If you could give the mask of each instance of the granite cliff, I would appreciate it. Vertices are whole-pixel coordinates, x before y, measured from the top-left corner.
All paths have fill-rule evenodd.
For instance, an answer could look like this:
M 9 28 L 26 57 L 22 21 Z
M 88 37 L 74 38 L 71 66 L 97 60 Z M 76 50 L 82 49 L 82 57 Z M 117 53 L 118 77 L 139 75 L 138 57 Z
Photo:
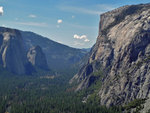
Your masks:
M 40 46 L 35 46 L 31 48 L 30 48 L 27 54 L 27 57 L 30 63 L 34 66 L 38 68 L 44 69 L 45 70 L 49 70 L 48 63 L 47 65 L 47 60 L 44 53 L 43 52 Z
M 24 43 L 26 50 L 27 51 L 34 46 L 35 46 L 39 45 L 42 49 L 47 59 L 47 63 L 48 65 L 51 69 L 61 73 L 67 71 L 65 70 L 69 70 L 67 72 L 71 70 L 72 71 L 74 71 L 74 67 L 73 66 L 83 58 L 87 52 L 86 50 L 78 49 L 67 46 L 54 41 L 42 36 L 35 33 L 31 32 L 20 31 L 24 41 Z M 74 66 L 77 68 L 80 66 Z
M 35 67 L 37 67 L 40 69 L 49 70 L 47 63 L 47 61 L 45 55 L 42 50 L 39 46 L 33 47 L 29 50 L 28 55 L 25 48 L 23 39 L 21 34 L 19 30 L 12 29 L 8 28 L 1 27 L 0 30 L 0 68 L 3 68 L 7 70 L 12 73 L 20 75 L 31 74 L 34 72 L 36 72 Z
M 4 68 L 9 71 L 15 74 L 30 74 L 37 71 L 34 69 L 37 68 L 41 69 L 45 71 L 52 71 L 64 73 L 73 73 L 79 66 L 74 65 L 81 60 L 87 52 L 88 51 L 80 49 L 72 48 L 70 47 L 56 42 L 32 32 L 27 32 L 9 28 L 1 27 L 0 28 L 0 68 Z
M 17 30 L 6 28 L 0 28 L 0 64 L 1 64 L 4 69 L 5 67 L 8 71 L 18 74 L 25 74 L 27 70 L 26 69 L 26 65 L 28 62 L 25 54 L 25 50 L 24 50 L 22 38 L 20 32 Z
M 105 13 L 100 16 L 99 33 L 96 43 L 93 47 L 90 53 L 90 56 L 87 62 L 73 78 L 70 82 L 71 83 L 75 81 L 79 84 L 75 91 L 77 91 L 88 88 L 97 81 L 101 83 L 97 94 L 100 98 L 100 104 L 102 105 L 111 106 L 116 105 L 125 104 L 135 99 L 142 98 L 146 98 L 150 97 L 150 4 L 142 4 L 138 5 L 130 5 L 119 8 Z M 144 106 L 149 105 L 148 100 Z

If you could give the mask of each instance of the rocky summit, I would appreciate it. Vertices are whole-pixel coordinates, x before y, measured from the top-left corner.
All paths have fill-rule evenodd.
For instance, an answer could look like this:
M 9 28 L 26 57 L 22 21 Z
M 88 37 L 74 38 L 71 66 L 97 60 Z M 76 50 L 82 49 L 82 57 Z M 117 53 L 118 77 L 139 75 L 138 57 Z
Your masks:
M 90 87 L 95 81 L 101 78 L 101 82 L 103 83 L 99 87 L 98 96 L 100 97 L 100 101 L 101 105 L 108 105 L 106 106 L 118 105 L 127 103 L 132 100 L 140 98 L 144 99 L 150 97 L 150 4 L 141 4 L 139 5 L 130 5 L 119 8 L 105 13 L 100 16 L 99 33 L 96 43 L 93 47 L 89 57 L 88 61 L 73 78 L 70 82 L 77 81 L 78 85 L 76 91 Z M 149 105 L 149 100 L 146 100 L 145 106 Z

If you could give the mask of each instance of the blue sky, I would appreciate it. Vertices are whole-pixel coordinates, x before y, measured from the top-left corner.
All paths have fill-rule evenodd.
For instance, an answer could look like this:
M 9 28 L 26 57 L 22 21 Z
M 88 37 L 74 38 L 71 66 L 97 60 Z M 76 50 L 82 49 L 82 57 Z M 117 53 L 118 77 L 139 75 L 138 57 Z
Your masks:
M 149 3 L 150 1 L 148 0 L 0 0 L 0 26 L 2 26 L 14 28 L 26 31 L 31 31 L 39 34 L 49 38 L 55 41 L 77 48 L 87 48 L 92 47 L 96 40 L 98 33 L 99 18 L 101 13 L 108 11 L 121 6 L 126 5 L 144 3 Z

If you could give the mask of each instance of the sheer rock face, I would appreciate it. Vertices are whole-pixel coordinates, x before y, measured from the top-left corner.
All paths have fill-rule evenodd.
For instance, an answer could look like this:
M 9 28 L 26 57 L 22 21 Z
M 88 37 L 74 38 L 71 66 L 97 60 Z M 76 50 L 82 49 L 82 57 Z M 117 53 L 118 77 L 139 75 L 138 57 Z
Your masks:
M 42 69 L 46 70 L 50 69 L 48 67 L 47 61 L 45 55 L 42 50 L 40 46 L 36 46 L 31 48 L 30 49 L 28 52 L 27 57 L 30 63 L 34 66 Z
M 107 106 L 123 104 L 136 98 L 143 98 L 150 97 L 150 4 L 141 4 L 139 5 L 125 6 L 103 14 L 101 15 L 101 19 L 99 27 L 99 33 L 96 44 L 93 46 L 90 57 L 87 62 L 80 70 L 77 75 L 73 78 L 71 82 L 77 80 L 79 84 L 76 90 L 80 90 L 89 87 L 92 81 L 91 80 L 92 74 L 100 69 L 103 70 L 103 74 L 102 85 L 100 88 L 98 95 L 100 96 L 102 105 L 107 105 Z
M 16 74 L 24 74 L 26 73 L 26 69 L 25 67 L 27 63 L 27 60 L 24 49 L 23 44 L 22 38 L 20 32 L 16 30 L 5 28 L 0 28 L 0 64 L 9 71 Z
M 0 27 L 0 64 L 2 67 L 15 74 L 20 74 L 18 75 L 25 74 L 32 74 L 32 72 L 36 72 L 35 71 L 34 67 L 39 67 L 37 68 L 48 70 L 48 66 L 47 63 L 46 58 L 42 50 L 39 46 L 33 47 L 29 50 L 28 54 L 26 56 L 26 51 L 25 51 L 22 37 L 20 31 L 13 29 L 6 28 L 2 27 Z

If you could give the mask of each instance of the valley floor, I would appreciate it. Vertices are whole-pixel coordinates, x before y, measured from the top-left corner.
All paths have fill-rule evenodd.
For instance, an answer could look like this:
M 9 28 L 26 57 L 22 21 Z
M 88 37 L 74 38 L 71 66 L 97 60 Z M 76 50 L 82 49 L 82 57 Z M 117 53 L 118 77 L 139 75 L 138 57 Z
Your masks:
M 4 75 L 6 76 L 1 75 L 0 78 L 0 113 L 51 113 L 119 113 L 119 109 L 112 108 L 108 109 L 105 107 L 99 106 L 98 103 L 94 102 L 82 103 L 83 96 L 84 94 L 83 92 L 75 93 L 74 92 L 72 88 L 68 84 L 69 77 L 67 80 L 65 76 L 61 76 L 57 77 L 51 76 L 41 76 L 43 77 L 37 76 L 20 76 Z

